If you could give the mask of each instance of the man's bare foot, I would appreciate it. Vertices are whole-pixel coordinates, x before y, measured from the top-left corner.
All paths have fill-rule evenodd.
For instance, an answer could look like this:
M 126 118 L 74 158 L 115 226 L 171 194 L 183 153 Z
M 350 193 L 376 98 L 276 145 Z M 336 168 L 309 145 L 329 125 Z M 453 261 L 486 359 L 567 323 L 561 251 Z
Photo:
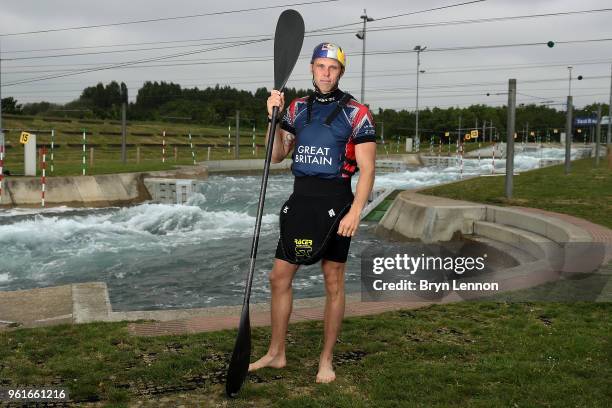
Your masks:
M 276 368 L 282 368 L 286 366 L 286 359 L 284 354 L 285 353 L 273 356 L 268 353 L 255 362 L 249 365 L 249 372 L 257 370 L 261 368 L 267 367 Z
M 335 381 L 336 377 L 331 361 L 324 361 L 326 362 L 321 361 L 319 364 L 319 370 L 316 377 L 316 383 L 329 383 Z

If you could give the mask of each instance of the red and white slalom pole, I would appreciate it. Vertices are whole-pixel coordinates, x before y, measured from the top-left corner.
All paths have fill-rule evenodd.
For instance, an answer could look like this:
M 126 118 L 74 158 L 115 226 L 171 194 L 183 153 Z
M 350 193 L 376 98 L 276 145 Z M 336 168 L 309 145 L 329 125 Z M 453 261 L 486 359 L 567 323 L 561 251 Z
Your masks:
M 162 163 L 165 163 L 166 155 L 166 151 L 165 147 L 166 145 L 165 141 L 166 133 L 164 130 L 162 133 Z
M 495 156 L 496 144 L 494 141 L 492 151 L 492 165 L 491 174 L 494 174 L 495 172 Z
M 51 142 L 50 161 L 50 171 L 52 175 L 54 172 L 54 145 L 55 133 L 53 128 L 51 131 Z
M 4 157 L 4 146 L 1 142 L 0 145 L 0 204 L 2 201 L 2 193 L 3 181 L 4 175 L 3 176 Z
M 462 180 L 463 174 L 463 143 L 461 143 L 459 147 L 460 157 L 460 177 Z
M 456 144 L 456 156 L 455 154 L 456 159 L 455 163 L 456 165 L 459 161 L 459 139 L 457 139 Z
M 46 179 L 46 149 L 44 146 L 42 149 L 42 159 L 41 168 L 42 172 L 41 181 L 41 206 L 45 208 L 45 201 Z

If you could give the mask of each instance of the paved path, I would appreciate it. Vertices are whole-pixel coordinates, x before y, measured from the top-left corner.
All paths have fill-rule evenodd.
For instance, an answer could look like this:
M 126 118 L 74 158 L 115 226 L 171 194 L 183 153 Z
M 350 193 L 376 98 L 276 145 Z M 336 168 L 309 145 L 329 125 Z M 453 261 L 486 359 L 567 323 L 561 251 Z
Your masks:
M 145 336 L 152 336 L 176 334 L 184 334 L 237 328 L 239 321 L 240 307 L 236 307 L 234 316 L 201 316 L 178 320 L 162 322 L 140 323 L 129 323 L 129 332 L 134 335 Z M 606 263 L 612 261 L 612 230 L 607 228 L 573 216 L 538 209 L 523 207 L 514 207 L 524 211 L 541 214 L 558 218 L 582 228 L 590 233 L 594 242 L 602 242 L 608 244 L 607 250 Z M 361 302 L 359 295 L 347 296 L 345 317 L 369 315 L 395 310 L 421 307 L 431 304 L 422 302 L 415 303 L 399 302 Z M 309 305 L 305 307 L 294 306 L 290 322 L 296 322 L 310 320 L 323 320 L 323 299 L 319 299 L 316 306 Z M 270 311 L 261 309 L 256 311 L 251 310 L 250 318 L 252 327 L 270 325 Z M 611 265 L 605 265 L 601 268 L 609 272 Z

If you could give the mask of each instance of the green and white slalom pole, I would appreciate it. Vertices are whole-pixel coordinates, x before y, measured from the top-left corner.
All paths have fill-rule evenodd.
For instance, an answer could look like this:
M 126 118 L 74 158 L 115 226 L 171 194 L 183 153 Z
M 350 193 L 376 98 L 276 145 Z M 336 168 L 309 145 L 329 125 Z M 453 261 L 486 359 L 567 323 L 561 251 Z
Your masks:
M 193 165 L 196 165 L 196 159 L 193 145 L 192 136 L 190 132 L 189 132 L 188 136 L 190 145 L 191 153 L 193 161 Z
M 82 138 L 82 175 L 85 176 L 86 174 L 86 131 L 87 130 L 83 129 Z

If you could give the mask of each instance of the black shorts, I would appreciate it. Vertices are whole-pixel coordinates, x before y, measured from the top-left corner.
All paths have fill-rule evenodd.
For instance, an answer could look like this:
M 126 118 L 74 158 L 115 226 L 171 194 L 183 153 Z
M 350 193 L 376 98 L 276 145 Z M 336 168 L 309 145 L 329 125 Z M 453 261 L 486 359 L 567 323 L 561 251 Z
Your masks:
M 308 199 L 324 200 L 341 200 L 347 204 L 351 204 L 354 198 L 349 179 L 323 179 L 315 177 L 296 177 L 294 183 L 294 189 L 292 197 L 297 198 L 304 197 Z M 341 263 L 345 263 L 347 259 L 351 241 L 351 237 L 346 237 L 338 235 L 336 225 L 329 239 L 327 247 L 323 252 L 322 259 L 328 260 Z M 275 254 L 275 258 L 294 263 L 286 257 L 280 237 Z

